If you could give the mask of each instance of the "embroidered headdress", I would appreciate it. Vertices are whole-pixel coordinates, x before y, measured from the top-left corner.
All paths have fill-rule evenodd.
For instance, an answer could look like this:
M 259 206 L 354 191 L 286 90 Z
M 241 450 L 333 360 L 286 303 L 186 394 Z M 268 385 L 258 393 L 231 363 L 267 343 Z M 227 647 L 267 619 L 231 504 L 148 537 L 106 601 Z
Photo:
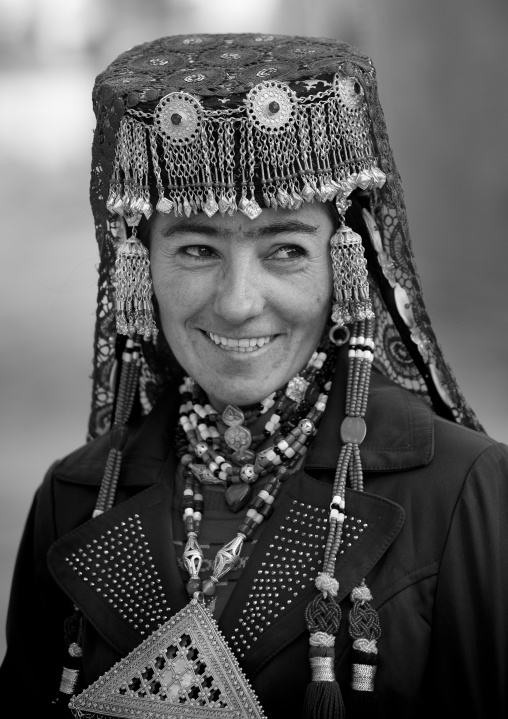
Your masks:
M 109 429 L 114 396 L 110 383 L 117 339 L 116 302 L 128 296 L 129 288 L 115 282 L 116 251 L 139 221 L 155 211 L 180 215 L 242 212 L 254 220 L 264 206 L 297 209 L 305 202 L 332 201 L 345 210 L 352 193 L 364 196 L 362 215 L 370 237 L 366 251 L 369 265 L 370 297 L 375 313 L 376 364 L 389 378 L 430 401 L 439 413 L 478 430 L 480 426 L 462 395 L 436 341 L 425 307 L 411 247 L 401 184 L 393 159 L 377 92 L 374 68 L 369 58 L 347 45 L 331 39 L 247 34 L 180 36 L 169 37 L 135 47 L 120 56 L 96 80 L 93 97 L 97 123 L 93 144 L 91 198 L 100 253 L 98 312 L 95 337 L 94 384 L 89 436 L 94 437 Z M 138 320 L 146 340 L 142 359 L 140 390 L 143 409 L 147 413 L 168 382 L 167 349 L 151 318 Z M 148 297 L 135 308 L 136 317 L 142 316 Z M 123 314 L 124 332 L 135 321 Z

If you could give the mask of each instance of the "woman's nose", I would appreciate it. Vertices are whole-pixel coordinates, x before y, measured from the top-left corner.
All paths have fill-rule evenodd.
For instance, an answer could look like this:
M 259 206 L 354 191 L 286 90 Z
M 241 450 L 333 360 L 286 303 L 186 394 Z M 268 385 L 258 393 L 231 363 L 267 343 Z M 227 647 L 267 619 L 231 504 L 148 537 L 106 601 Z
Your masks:
M 221 278 L 217 283 L 214 300 L 214 311 L 230 324 L 238 325 L 253 317 L 257 316 L 262 313 L 265 303 L 259 268 L 255 267 L 255 262 L 247 257 L 237 257 L 224 268 Z

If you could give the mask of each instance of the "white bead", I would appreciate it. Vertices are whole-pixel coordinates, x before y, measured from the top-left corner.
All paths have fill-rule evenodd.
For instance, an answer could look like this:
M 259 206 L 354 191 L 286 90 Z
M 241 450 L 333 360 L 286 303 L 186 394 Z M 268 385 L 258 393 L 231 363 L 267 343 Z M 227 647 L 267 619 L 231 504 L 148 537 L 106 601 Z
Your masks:
M 195 511 L 193 515 L 193 519 L 196 521 L 201 521 L 202 517 L 202 513 L 198 511 Z
M 184 517 L 186 517 L 193 516 L 194 512 L 195 511 L 191 508 L 185 508 L 184 513 Z
M 339 511 L 336 509 L 331 509 L 330 512 L 330 519 L 338 519 L 339 517 Z

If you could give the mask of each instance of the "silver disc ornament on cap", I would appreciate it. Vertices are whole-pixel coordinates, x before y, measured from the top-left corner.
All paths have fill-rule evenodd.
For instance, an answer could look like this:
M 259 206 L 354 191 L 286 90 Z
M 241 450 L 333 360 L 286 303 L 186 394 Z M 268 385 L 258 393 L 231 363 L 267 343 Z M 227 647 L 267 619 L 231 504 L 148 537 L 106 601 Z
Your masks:
M 201 127 L 202 109 L 200 104 L 192 95 L 181 92 L 175 92 L 167 95 L 161 99 L 154 112 L 154 125 L 157 131 L 171 142 L 179 144 L 189 144 L 195 141 L 198 136 Z
M 278 133 L 283 132 L 294 123 L 296 116 L 297 101 L 296 94 L 284 83 L 273 81 L 265 81 L 255 86 L 249 93 L 247 99 L 247 108 L 249 117 L 254 126 L 263 132 L 270 133 Z

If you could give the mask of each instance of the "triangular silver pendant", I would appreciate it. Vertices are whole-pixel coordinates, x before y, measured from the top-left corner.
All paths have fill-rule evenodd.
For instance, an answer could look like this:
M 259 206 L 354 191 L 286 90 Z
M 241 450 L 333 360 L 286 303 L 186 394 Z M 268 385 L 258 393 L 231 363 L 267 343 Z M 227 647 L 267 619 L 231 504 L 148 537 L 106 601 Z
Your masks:
M 72 698 L 69 706 L 75 716 L 94 715 L 124 718 L 155 719 L 177 718 L 194 719 L 266 719 L 258 700 L 212 616 L 199 600 L 193 599 L 188 605 L 152 634 L 127 656 L 80 694 Z

